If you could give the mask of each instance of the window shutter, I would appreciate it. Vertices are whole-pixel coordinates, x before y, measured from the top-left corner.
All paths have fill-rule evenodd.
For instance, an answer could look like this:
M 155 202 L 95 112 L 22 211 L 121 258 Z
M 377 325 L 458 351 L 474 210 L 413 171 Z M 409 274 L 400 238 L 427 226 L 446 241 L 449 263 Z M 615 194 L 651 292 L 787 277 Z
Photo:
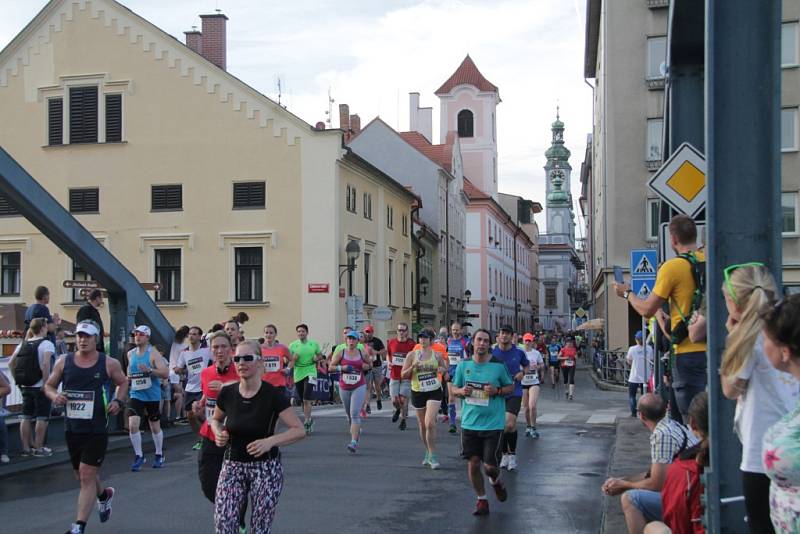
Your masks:
M 233 208 L 265 208 L 265 182 L 241 182 L 233 184 Z
M 48 100 L 48 144 L 52 146 L 55 145 L 63 145 L 63 98 L 52 98 Z
M 152 204 L 152 210 L 182 210 L 182 185 L 178 184 L 176 185 L 168 185 L 152 186 L 151 194 Z
M 98 88 L 96 87 L 78 87 L 70 88 L 70 100 L 69 104 L 70 112 L 70 143 L 96 143 L 98 139 Z
M 71 189 L 69 192 L 69 211 L 72 213 L 95 213 L 99 212 L 99 189 L 95 188 L 89 189 Z
M 10 202 L 1 192 L 0 195 L 0 216 L 9 216 L 20 215 L 19 211 Z
M 122 142 L 122 94 L 108 94 L 105 97 L 106 108 L 105 106 L 106 122 L 106 142 Z

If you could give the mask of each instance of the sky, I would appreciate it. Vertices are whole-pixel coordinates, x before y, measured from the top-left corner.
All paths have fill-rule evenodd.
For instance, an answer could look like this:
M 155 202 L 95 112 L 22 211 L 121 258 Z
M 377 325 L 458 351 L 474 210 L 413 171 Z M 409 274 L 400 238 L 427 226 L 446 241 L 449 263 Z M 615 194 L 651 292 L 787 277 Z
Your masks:
M 499 191 L 519 195 L 545 204 L 544 152 L 549 146 L 557 105 L 565 125 L 565 143 L 572 153 L 573 178 L 571 185 L 577 218 L 580 212 L 577 202 L 580 195 L 579 170 L 592 124 L 592 91 L 583 78 L 585 0 L 297 0 L 282 2 L 268 0 L 121 0 L 124 5 L 183 42 L 183 32 L 201 24 L 198 16 L 219 9 L 228 17 L 228 71 L 276 101 L 280 79 L 281 103 L 310 124 L 326 120 L 329 89 L 333 99 L 333 127 L 338 127 L 338 104 L 345 103 L 361 117 L 363 126 L 377 116 L 402 132 L 409 129 L 409 92 L 421 93 L 421 105 L 434 107 L 434 139 L 438 140 L 438 99 L 433 93 L 454 71 L 468 53 L 484 76 L 498 87 L 502 101 L 497 112 Z M 47 2 L 43 0 L 2 0 L 3 16 L 0 20 L 0 48 L 4 48 Z M 541 230 L 546 229 L 544 213 L 536 216 Z

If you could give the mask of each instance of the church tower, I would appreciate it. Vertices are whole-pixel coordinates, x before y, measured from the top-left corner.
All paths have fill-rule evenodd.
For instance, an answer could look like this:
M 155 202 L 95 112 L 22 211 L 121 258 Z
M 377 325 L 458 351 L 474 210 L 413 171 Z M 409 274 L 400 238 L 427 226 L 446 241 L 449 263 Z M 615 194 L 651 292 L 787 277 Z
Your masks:
M 547 162 L 544 168 L 547 176 L 546 190 L 547 208 L 547 235 L 550 236 L 551 243 L 568 244 L 574 248 L 575 244 L 575 225 L 571 189 L 571 173 L 572 169 L 569 163 L 570 151 L 565 147 L 563 138 L 564 124 L 560 119 L 557 108 L 557 116 L 551 127 L 552 135 L 551 147 L 545 151 Z
M 496 106 L 501 102 L 498 88 L 482 75 L 468 54 L 458 68 L 435 93 L 440 98 L 440 142 L 445 144 L 448 131 L 456 131 L 460 139 L 464 176 L 485 193 L 497 200 L 498 188 L 496 118 Z

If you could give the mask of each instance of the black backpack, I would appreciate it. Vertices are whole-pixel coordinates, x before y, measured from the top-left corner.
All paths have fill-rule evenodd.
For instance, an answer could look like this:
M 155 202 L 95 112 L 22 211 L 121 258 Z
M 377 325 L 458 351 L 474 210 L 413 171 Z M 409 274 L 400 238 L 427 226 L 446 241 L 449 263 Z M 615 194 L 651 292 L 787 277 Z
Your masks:
M 13 376 L 15 381 L 18 386 L 32 386 L 38 382 L 43 377 L 39 362 L 38 348 L 45 338 L 33 341 L 24 341 L 15 358 L 15 364 L 13 372 Z

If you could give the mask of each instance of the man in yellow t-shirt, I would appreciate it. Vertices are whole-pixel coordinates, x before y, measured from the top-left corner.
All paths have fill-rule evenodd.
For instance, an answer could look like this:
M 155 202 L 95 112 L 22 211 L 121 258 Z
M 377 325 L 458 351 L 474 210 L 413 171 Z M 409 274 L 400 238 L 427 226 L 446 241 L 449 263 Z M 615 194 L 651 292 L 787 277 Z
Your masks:
M 614 284 L 614 289 L 618 296 L 626 299 L 637 313 L 646 317 L 652 317 L 665 302 L 669 302 L 671 329 L 675 329 L 684 318 L 687 325 L 692 313 L 691 309 L 695 286 L 692 265 L 686 258 L 677 257 L 667 261 L 659 268 L 654 289 L 646 301 L 631 293 L 628 283 Z M 706 341 L 696 343 L 691 341 L 688 336 L 676 346 L 675 367 L 672 371 L 672 384 L 678 409 L 685 419 L 688 412 L 689 405 L 694 396 L 705 389 L 707 381 Z M 692 253 L 698 261 L 705 261 L 703 253 L 697 250 L 697 232 L 695 222 L 687 215 L 676 215 L 669 223 L 670 244 L 677 255 Z

